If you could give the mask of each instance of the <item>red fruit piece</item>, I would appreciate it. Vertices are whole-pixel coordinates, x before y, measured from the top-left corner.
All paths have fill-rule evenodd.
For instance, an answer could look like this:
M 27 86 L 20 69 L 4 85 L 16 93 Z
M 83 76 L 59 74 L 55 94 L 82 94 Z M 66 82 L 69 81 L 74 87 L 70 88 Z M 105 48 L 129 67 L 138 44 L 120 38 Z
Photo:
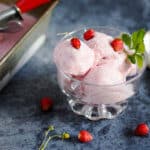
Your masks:
M 95 36 L 95 31 L 92 29 L 88 29 L 84 34 L 83 36 L 86 41 L 87 39 L 87 41 L 91 39 Z
M 123 41 L 122 40 L 117 38 L 118 39 L 114 39 L 111 43 L 111 45 L 115 51 L 122 51 L 124 47 Z
M 81 45 L 81 43 L 79 39 L 77 38 L 72 38 L 71 40 L 71 44 L 74 48 L 79 49 Z
M 93 140 L 93 136 L 87 131 L 85 130 L 81 130 L 78 135 L 78 138 L 80 142 L 85 142 L 83 143 L 89 142 Z
M 48 97 L 43 97 L 45 98 L 42 98 L 40 102 L 41 106 L 41 110 L 44 111 L 48 111 L 52 108 L 53 104 L 53 100 L 52 99 Z
M 148 135 L 149 131 L 149 128 L 147 124 L 143 123 L 142 123 L 138 125 L 135 130 L 135 135 L 142 136 L 144 136 Z

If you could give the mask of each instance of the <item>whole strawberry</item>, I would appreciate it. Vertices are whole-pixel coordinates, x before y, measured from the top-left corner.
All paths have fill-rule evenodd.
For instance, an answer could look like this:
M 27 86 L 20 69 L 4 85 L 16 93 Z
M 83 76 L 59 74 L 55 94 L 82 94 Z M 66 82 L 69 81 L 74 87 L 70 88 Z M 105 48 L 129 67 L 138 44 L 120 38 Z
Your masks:
M 86 41 L 87 39 L 87 41 L 91 39 L 95 36 L 95 31 L 92 29 L 88 29 L 84 34 L 83 36 Z
M 111 43 L 112 48 L 113 46 L 114 51 L 122 51 L 124 47 L 124 44 L 122 40 L 118 38 L 114 39 Z
M 134 132 L 135 132 L 135 135 L 140 136 L 145 136 L 149 134 L 149 128 L 147 124 L 143 123 L 139 124 L 136 128 Z
M 79 39 L 75 37 L 71 39 L 71 44 L 74 48 L 79 49 L 81 45 L 81 43 Z
M 42 98 L 40 102 L 41 108 L 41 110 L 45 112 L 51 110 L 53 106 L 53 100 L 52 99 L 48 97 L 43 97 L 45 98 Z
M 89 134 L 89 132 L 85 130 L 81 130 L 78 135 L 78 137 L 79 141 L 84 143 L 89 142 L 93 140 L 93 136 L 92 136 L 90 132 Z

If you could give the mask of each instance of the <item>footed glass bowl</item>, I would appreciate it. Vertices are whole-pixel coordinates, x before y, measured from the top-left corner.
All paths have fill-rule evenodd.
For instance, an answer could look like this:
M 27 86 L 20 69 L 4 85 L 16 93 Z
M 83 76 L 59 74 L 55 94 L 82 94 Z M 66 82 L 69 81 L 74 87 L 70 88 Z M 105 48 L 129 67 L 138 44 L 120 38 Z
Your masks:
M 69 75 L 65 74 L 62 70 L 58 69 L 57 72 L 58 82 L 62 92 L 66 94 L 68 102 L 73 112 L 79 115 L 82 115 L 91 120 L 108 119 L 112 119 L 119 115 L 127 106 L 128 100 L 131 97 L 138 91 L 140 80 L 140 78 L 143 73 L 145 69 L 145 62 L 144 65 L 142 69 L 138 70 L 136 74 L 129 77 L 128 76 L 126 81 L 122 83 L 113 85 L 97 85 L 79 80 Z M 116 37 L 122 32 L 113 28 L 99 27 L 91 27 L 97 31 Z M 82 41 L 83 39 L 83 33 L 89 28 L 84 28 L 77 31 L 74 31 L 69 33 L 64 36 L 62 40 L 67 39 L 73 37 L 79 37 Z M 110 69 L 112 68 L 107 68 Z

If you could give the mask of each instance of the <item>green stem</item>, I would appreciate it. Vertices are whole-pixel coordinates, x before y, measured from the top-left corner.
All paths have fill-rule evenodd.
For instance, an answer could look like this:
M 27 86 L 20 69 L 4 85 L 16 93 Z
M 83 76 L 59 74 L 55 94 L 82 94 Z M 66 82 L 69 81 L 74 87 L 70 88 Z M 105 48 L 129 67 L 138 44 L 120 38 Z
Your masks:
M 39 149 L 40 150 L 45 150 L 45 148 L 46 148 L 48 144 L 51 139 L 51 137 L 50 137 L 43 143 L 42 144 Z
M 47 137 L 49 133 L 49 132 L 54 130 L 54 128 L 50 126 L 46 132 L 45 133 L 44 139 L 39 149 L 40 150 L 40 149 L 43 150 L 41 149 L 45 142 L 46 142 Z
M 59 135 L 52 135 L 54 136 L 49 136 L 47 140 L 46 141 L 44 140 L 41 145 L 39 149 L 40 150 L 45 150 L 45 149 L 47 146 L 50 140 L 54 138 L 61 138 L 61 136 Z

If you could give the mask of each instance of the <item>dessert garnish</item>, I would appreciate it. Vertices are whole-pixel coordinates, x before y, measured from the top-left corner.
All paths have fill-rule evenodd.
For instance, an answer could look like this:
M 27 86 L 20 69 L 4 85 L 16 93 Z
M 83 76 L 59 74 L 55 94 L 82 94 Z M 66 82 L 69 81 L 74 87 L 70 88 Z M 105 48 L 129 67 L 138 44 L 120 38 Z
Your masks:
M 71 44 L 74 48 L 79 49 L 81 45 L 81 43 L 79 39 L 75 37 L 71 39 Z
M 53 106 L 53 100 L 52 99 L 48 97 L 43 97 L 45 98 L 42 98 L 40 102 L 41 108 L 41 110 L 45 112 L 51 110 Z
M 118 52 L 123 50 L 124 46 L 124 44 L 122 40 L 122 39 L 117 38 L 115 39 L 111 42 L 111 46 L 113 47 L 114 51 L 118 51 Z
M 83 35 L 84 39 L 88 41 L 88 40 L 92 39 L 95 35 L 95 31 L 92 29 L 88 29 Z
M 135 131 L 135 135 L 140 136 L 145 136 L 149 134 L 149 128 L 147 124 L 145 123 L 141 123 L 136 127 Z
M 145 31 L 144 29 L 140 29 L 140 30 L 134 32 L 130 35 L 131 34 L 123 33 L 121 36 L 121 37 L 123 41 L 128 48 L 130 50 L 135 52 L 132 54 L 128 54 L 128 59 L 129 59 L 131 63 L 136 64 L 137 64 L 138 67 L 141 68 L 143 67 L 144 55 L 145 50 L 144 39 Z
M 92 137 L 91 133 L 86 130 L 81 130 L 78 135 L 78 140 L 81 142 L 85 143 L 89 142 L 93 140 L 93 135 Z

